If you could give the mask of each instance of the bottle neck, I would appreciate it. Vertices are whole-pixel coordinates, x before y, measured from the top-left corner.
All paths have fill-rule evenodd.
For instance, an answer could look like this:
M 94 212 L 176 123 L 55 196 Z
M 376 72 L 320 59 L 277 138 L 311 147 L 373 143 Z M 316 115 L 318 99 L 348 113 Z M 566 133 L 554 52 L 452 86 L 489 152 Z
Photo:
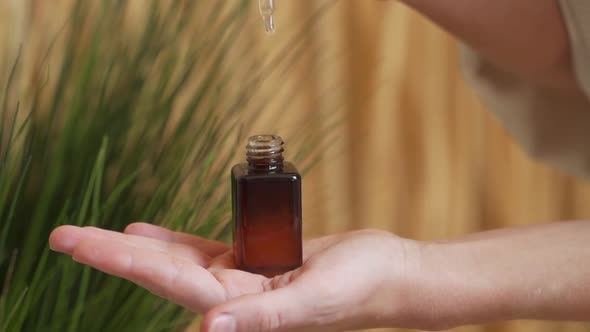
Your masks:
M 273 135 L 258 135 L 248 138 L 247 152 L 246 155 L 249 169 L 253 171 L 266 172 L 274 172 L 282 170 L 284 163 L 283 153 L 284 149 L 283 147 L 284 143 L 281 137 Z

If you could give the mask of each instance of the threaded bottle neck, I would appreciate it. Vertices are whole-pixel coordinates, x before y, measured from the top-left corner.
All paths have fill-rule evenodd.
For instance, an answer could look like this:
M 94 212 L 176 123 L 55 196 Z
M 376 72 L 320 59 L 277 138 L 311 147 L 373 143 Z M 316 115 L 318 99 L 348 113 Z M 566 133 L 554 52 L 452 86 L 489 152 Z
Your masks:
M 281 137 L 273 135 L 257 135 L 249 138 L 247 148 L 247 153 L 246 153 L 248 165 L 251 170 L 270 171 L 275 171 L 283 168 L 284 159 L 282 154 L 284 150 L 284 143 Z

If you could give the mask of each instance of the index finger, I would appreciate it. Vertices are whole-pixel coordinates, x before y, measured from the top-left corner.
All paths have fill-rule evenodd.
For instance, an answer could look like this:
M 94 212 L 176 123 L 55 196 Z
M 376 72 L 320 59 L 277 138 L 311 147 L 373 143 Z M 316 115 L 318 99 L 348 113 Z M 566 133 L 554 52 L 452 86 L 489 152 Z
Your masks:
M 196 312 L 202 313 L 214 306 L 224 302 L 226 298 L 226 293 L 224 288 L 213 275 L 204 268 L 187 260 L 158 251 L 145 248 L 139 248 L 114 239 L 85 238 L 77 244 L 72 253 L 73 259 L 81 263 L 89 265 L 99 270 L 131 281 L 147 289 L 151 292 Z
M 142 236 L 168 242 L 178 243 L 188 245 L 198 249 L 211 257 L 215 257 L 230 250 L 228 246 L 218 241 L 211 240 L 188 234 L 174 231 L 158 226 L 152 224 L 141 222 L 129 224 L 125 229 L 123 233 Z

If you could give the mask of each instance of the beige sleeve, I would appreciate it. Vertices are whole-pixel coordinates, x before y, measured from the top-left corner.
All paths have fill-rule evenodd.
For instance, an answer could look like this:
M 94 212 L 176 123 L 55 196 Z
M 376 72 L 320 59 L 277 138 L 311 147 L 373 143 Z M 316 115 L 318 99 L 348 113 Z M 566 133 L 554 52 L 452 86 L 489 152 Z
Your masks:
M 506 72 L 481 58 L 472 49 L 462 46 L 462 60 L 466 78 L 472 85 L 488 108 L 493 111 L 511 134 L 533 158 L 545 161 L 569 173 L 590 179 L 590 0 L 559 0 L 565 17 L 573 49 L 575 69 L 578 81 L 586 95 L 578 98 L 564 98 L 549 89 L 540 87 Z

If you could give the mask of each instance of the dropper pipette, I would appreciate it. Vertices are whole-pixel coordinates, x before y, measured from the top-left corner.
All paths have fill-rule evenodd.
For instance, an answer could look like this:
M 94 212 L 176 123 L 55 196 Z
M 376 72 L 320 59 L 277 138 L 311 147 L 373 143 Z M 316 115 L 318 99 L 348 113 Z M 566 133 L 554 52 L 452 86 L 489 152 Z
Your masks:
M 260 15 L 261 14 L 266 32 L 271 33 L 275 31 L 274 16 L 274 0 L 259 0 Z

